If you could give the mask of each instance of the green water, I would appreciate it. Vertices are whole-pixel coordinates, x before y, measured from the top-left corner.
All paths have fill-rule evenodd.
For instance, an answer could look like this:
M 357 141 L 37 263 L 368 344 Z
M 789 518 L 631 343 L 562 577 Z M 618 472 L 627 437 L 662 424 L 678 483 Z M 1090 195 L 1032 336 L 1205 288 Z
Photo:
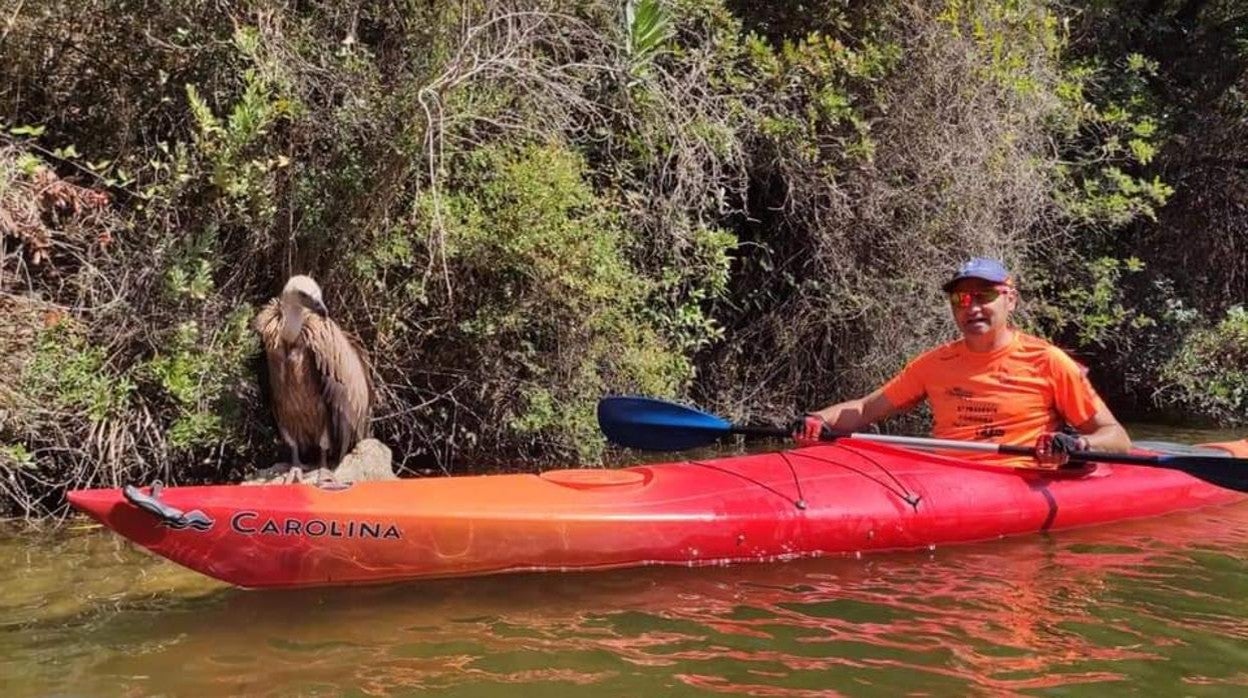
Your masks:
M 107 532 L 85 524 L 52 534 L 0 533 L 0 688 L 5 696 L 259 695 L 642 696 L 741 694 L 769 696 L 1026 695 L 1147 696 L 1238 696 L 1248 687 L 1248 502 L 1186 514 L 930 551 L 716 568 L 656 568 L 605 573 L 529 575 L 300 592 L 245 592 L 226 587 L 135 549 Z

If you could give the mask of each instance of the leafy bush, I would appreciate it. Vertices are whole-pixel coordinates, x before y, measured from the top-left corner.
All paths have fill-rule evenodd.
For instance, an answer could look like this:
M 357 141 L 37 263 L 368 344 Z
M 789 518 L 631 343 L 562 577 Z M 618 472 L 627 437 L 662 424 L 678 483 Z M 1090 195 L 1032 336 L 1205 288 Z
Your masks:
M 1054 113 L 1053 129 L 1064 137 L 1064 160 L 1056 170 L 1056 198 L 1065 215 L 1084 226 L 1104 230 L 1122 226 L 1142 217 L 1153 219 L 1175 191 L 1157 176 L 1149 176 L 1143 171 L 1152 161 L 1165 134 L 1158 126 L 1160 107 L 1149 93 L 1148 82 L 1158 71 L 1157 63 L 1133 52 L 1118 64 L 1108 64 L 1104 58 L 1090 57 L 1077 60 L 1066 70 L 1055 92 L 1064 108 Z
M 1140 294 L 1136 293 L 1134 299 L 1124 277 L 1141 273 L 1145 267 L 1137 258 L 1117 259 L 1109 256 L 1086 261 L 1083 265 L 1056 279 L 1039 274 L 1031 289 L 1038 299 L 1029 309 L 1031 326 L 1044 334 L 1064 337 L 1068 346 L 1107 348 L 1111 343 L 1115 354 L 1130 354 L 1132 349 L 1131 340 L 1133 331 L 1154 326 L 1157 321 L 1141 310 Z
M 423 231 L 441 225 L 441 245 L 450 278 L 470 296 L 461 302 L 454 288 L 439 300 L 462 313 L 455 322 L 438 323 L 425 351 L 432 354 L 424 369 L 433 369 L 442 357 L 444 371 L 472 365 L 484 392 L 494 397 L 471 434 L 473 439 L 497 440 L 500 427 L 556 450 L 572 450 L 579 458 L 594 459 L 602 443 L 594 422 L 594 401 L 606 392 L 625 389 L 659 395 L 675 395 L 693 375 L 687 354 L 668 348 L 663 332 L 684 338 L 686 351 L 714 336 L 716 330 L 696 305 L 677 308 L 674 318 L 655 313 L 655 305 L 646 303 L 660 286 L 636 273 L 627 254 L 636 243 L 606 199 L 598 197 L 589 185 L 584 160 L 563 146 L 549 145 L 485 146 L 458 158 L 437 200 L 431 192 L 417 199 L 411 235 L 389 234 L 355 264 L 358 270 L 400 295 L 394 300 L 435 311 L 432 289 L 412 281 L 403 271 L 425 252 Z M 730 238 L 711 237 L 709 254 L 717 268 L 700 292 L 713 295 L 722 287 Z M 688 276 L 674 273 L 674 284 Z
M 110 366 L 106 347 L 91 344 L 81 332 L 72 328 L 69 323 L 61 323 L 42 333 L 35 348 L 34 359 L 22 376 L 23 390 L 26 396 L 59 410 L 70 412 L 81 411 L 95 424 L 123 414 L 129 407 L 135 385 L 131 376 Z
M 1248 308 L 1235 306 L 1228 310 L 1225 317 L 1215 325 L 1197 329 L 1184 339 L 1178 351 L 1162 369 L 1158 397 L 1162 404 L 1183 410 L 1185 418 L 1211 420 L 1220 424 L 1240 426 L 1248 423 Z
M 227 317 L 224 327 L 210 340 L 206 342 L 196 321 L 186 321 L 177 326 L 151 359 L 139 370 L 173 405 L 174 416 L 167 435 L 170 448 L 183 452 L 213 448 L 223 439 L 252 427 L 240 422 L 245 412 L 239 404 L 239 384 L 254 381 L 251 358 L 260 349 L 250 330 L 250 321 L 255 309 L 245 306 L 237 309 Z

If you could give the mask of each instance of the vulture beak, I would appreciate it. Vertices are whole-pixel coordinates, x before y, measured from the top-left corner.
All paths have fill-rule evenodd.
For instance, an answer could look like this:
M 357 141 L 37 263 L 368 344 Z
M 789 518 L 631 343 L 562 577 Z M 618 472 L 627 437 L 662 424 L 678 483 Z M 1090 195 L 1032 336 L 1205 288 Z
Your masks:
M 298 297 L 301 305 L 322 318 L 327 317 L 328 313 L 327 309 L 322 300 L 307 293 L 300 291 Z
M 309 298 L 308 306 L 310 310 L 323 318 L 327 317 L 328 313 L 327 309 L 323 302 L 319 299 L 313 298 Z

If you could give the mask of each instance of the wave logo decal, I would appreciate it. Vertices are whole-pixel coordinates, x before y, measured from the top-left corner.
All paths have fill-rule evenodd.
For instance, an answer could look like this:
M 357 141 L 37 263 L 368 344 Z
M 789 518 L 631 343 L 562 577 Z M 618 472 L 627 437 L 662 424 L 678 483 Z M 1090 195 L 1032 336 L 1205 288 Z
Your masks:
M 181 518 L 173 520 L 167 519 L 162 521 L 163 525 L 174 530 L 183 530 L 188 528 L 202 532 L 210 530 L 215 524 L 214 520 L 199 510 L 193 510 L 182 515 Z

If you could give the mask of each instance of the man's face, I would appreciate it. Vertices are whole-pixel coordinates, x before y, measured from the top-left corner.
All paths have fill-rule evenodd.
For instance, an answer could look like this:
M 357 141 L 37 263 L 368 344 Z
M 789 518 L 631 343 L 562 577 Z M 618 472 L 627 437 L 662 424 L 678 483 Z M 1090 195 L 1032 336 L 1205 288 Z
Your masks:
M 1010 287 L 979 279 L 965 279 L 958 282 L 949 293 L 951 307 L 954 319 L 963 335 L 969 337 L 991 335 L 1005 328 L 1007 324 L 1009 315 L 1014 309 L 1017 301 L 1016 292 Z

